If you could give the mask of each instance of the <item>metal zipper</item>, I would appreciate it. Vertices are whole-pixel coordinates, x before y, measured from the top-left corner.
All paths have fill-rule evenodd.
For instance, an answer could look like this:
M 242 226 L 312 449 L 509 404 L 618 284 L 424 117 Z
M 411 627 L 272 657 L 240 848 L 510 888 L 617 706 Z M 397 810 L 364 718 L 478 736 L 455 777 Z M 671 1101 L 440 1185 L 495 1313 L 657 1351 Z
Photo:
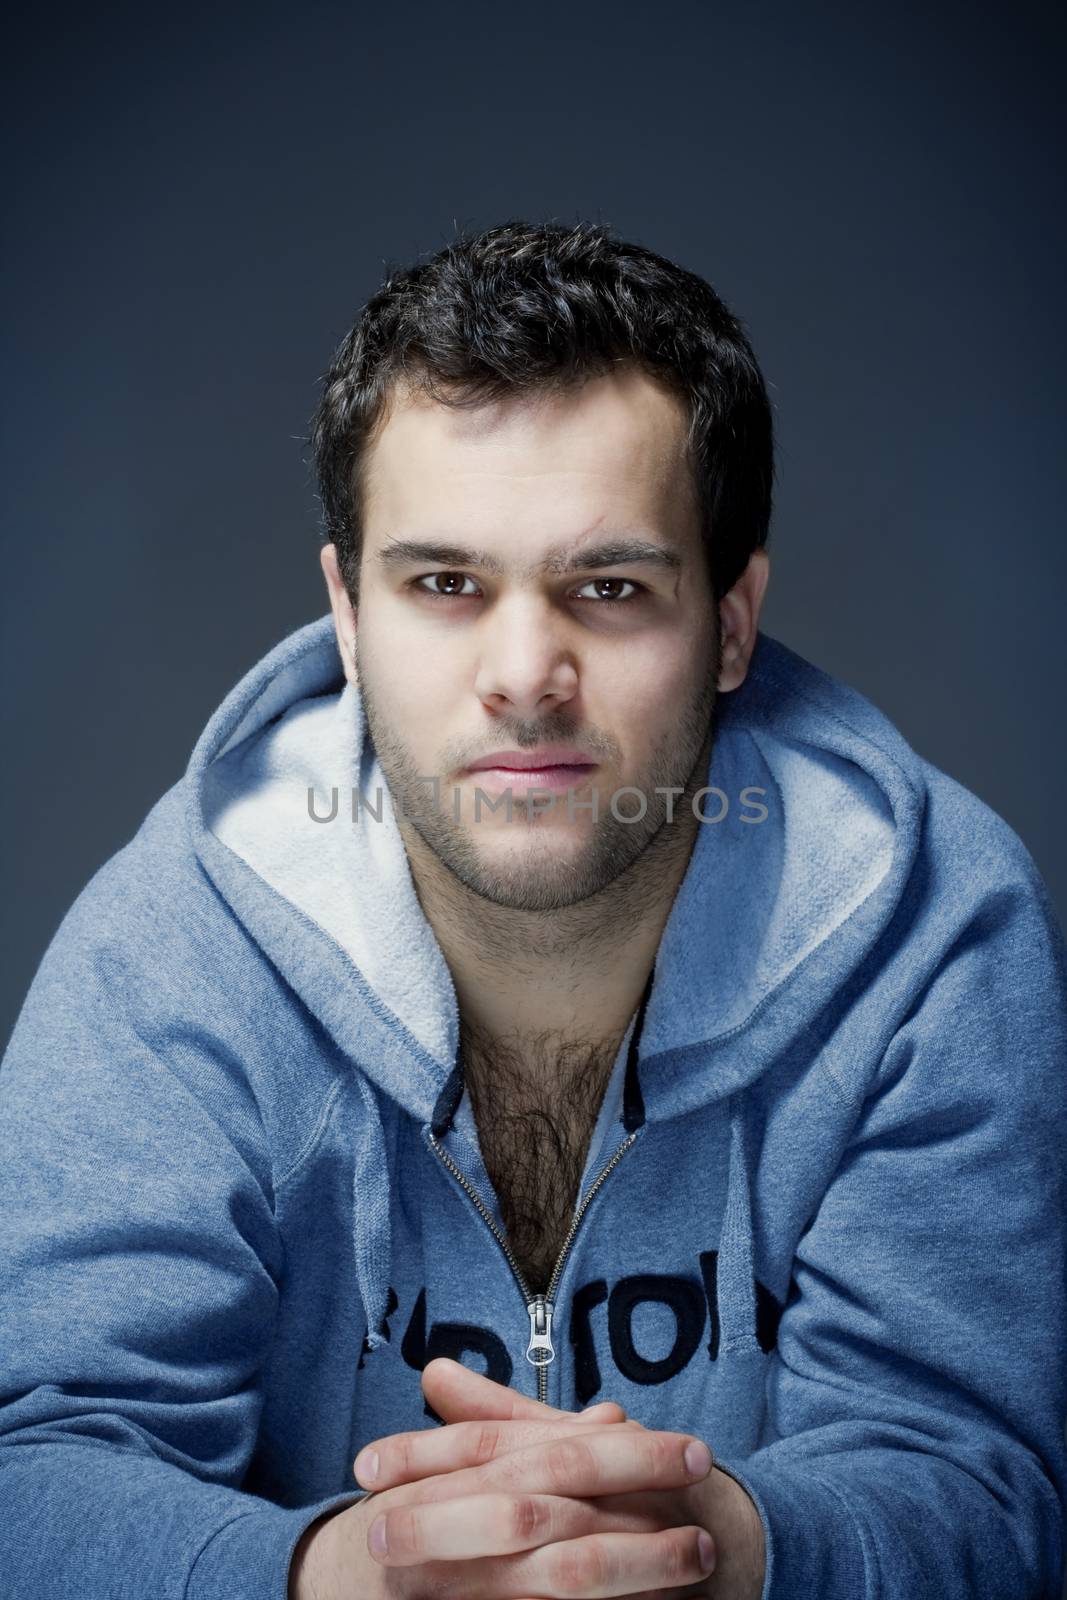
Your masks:
M 547 1386 L 547 1367 L 556 1356 L 552 1341 L 553 1296 L 559 1281 L 564 1264 L 585 1211 L 604 1181 L 636 1139 L 637 1131 L 631 1132 L 612 1156 L 589 1189 L 574 1216 L 552 1273 L 546 1294 L 533 1295 L 504 1236 L 476 1190 L 431 1131 L 428 1136 L 431 1145 L 470 1197 L 489 1227 L 506 1258 L 520 1289 L 530 1322 L 526 1359 L 537 1368 L 538 1400 L 546 1404 Z

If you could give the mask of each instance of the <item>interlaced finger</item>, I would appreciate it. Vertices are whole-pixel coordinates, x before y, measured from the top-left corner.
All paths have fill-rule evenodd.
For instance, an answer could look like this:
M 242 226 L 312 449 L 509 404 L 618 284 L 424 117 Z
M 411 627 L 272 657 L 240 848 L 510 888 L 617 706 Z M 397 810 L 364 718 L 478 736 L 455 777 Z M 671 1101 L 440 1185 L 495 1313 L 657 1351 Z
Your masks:
M 713 1554 L 713 1544 L 705 1531 L 693 1525 L 647 1533 L 600 1533 L 540 1546 L 534 1550 L 490 1559 L 426 1565 L 423 1570 L 427 1590 L 439 1600 L 519 1600 L 526 1595 L 545 1600 L 598 1600 L 602 1597 L 625 1596 L 633 1600 L 636 1593 L 649 1592 L 658 1599 L 664 1591 L 693 1589 L 698 1595 L 715 1561 L 705 1559 L 705 1548 Z
M 559 1437 L 564 1433 L 579 1432 L 608 1426 L 629 1431 L 646 1431 L 633 1421 L 602 1423 L 581 1420 L 575 1416 L 570 1419 L 520 1420 L 482 1419 L 453 1423 L 439 1428 L 407 1431 L 389 1435 L 364 1447 L 355 1458 L 354 1471 L 360 1486 L 379 1491 L 391 1486 L 486 1463 L 497 1456 Z M 377 1457 L 377 1472 L 370 1475 L 372 1457 Z
M 707 1476 L 714 1460 L 708 1446 L 692 1435 L 615 1425 L 603 1427 L 591 1426 L 583 1432 L 557 1435 L 545 1442 L 516 1450 L 471 1470 L 481 1490 L 501 1488 L 579 1496 L 686 1487 Z
M 492 1493 L 442 1501 L 412 1501 L 401 1506 L 394 1503 L 375 1520 L 369 1549 L 388 1566 L 410 1566 L 438 1560 L 467 1560 L 521 1552 L 549 1543 L 567 1541 L 596 1532 L 629 1532 L 658 1531 L 658 1527 L 650 1527 L 647 1513 L 622 1510 L 604 1513 L 596 1502 L 552 1495 Z

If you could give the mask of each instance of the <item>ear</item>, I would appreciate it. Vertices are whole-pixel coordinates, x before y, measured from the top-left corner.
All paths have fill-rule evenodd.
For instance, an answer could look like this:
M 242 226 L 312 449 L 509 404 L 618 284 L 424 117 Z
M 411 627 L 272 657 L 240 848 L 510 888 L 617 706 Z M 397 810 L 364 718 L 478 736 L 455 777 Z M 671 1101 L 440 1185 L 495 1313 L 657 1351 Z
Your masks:
M 744 571 L 719 604 L 719 624 L 721 639 L 722 661 L 718 685 L 719 692 L 727 692 L 739 687 L 744 680 L 756 644 L 760 612 L 770 574 L 770 559 L 766 550 L 761 547 L 753 551 Z
M 356 686 L 357 680 L 354 657 L 357 617 L 341 577 L 337 559 L 336 545 L 327 542 L 320 551 L 320 563 L 326 581 L 339 652 L 347 681 Z

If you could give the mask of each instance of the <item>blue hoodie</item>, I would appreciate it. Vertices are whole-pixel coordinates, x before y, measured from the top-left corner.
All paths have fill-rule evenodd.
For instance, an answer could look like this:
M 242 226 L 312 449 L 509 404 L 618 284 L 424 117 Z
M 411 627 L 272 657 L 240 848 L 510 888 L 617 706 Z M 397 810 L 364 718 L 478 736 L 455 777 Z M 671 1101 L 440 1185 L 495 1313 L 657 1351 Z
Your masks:
M 292 1550 L 312 1520 L 360 1500 L 351 1465 L 361 1445 L 386 1433 L 440 1425 L 419 1388 L 425 1362 L 447 1354 L 531 1396 L 571 1409 L 614 1398 L 645 1426 L 697 1433 L 756 1502 L 767 1539 L 764 1600 L 1035 1600 L 1060 1594 L 1065 1496 L 1067 1000 L 1064 939 L 1031 856 L 1002 818 L 915 752 L 870 701 L 761 632 L 744 684 L 722 697 L 702 822 L 643 997 L 622 1041 L 594 1132 L 572 1228 L 545 1295 L 532 1294 L 511 1254 L 464 1088 L 452 975 L 419 905 L 384 778 L 326 615 L 280 641 L 227 695 L 200 736 L 184 774 L 80 893 L 45 951 L 0 1068 L 0 1592 L 6 1600 L 285 1600 Z

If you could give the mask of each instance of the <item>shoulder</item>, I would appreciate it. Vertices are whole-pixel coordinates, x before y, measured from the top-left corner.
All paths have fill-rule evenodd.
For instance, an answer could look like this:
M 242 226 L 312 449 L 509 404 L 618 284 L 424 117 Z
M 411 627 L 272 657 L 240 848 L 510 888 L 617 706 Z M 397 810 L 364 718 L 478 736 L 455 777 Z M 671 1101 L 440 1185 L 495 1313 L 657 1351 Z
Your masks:
M 1045 882 L 1033 854 L 1007 819 L 970 789 L 926 759 L 918 757 L 926 785 L 920 866 L 929 893 L 945 895 L 950 892 L 972 914 L 995 903 L 1028 906 L 1032 914 L 1062 936 L 1058 917 Z

